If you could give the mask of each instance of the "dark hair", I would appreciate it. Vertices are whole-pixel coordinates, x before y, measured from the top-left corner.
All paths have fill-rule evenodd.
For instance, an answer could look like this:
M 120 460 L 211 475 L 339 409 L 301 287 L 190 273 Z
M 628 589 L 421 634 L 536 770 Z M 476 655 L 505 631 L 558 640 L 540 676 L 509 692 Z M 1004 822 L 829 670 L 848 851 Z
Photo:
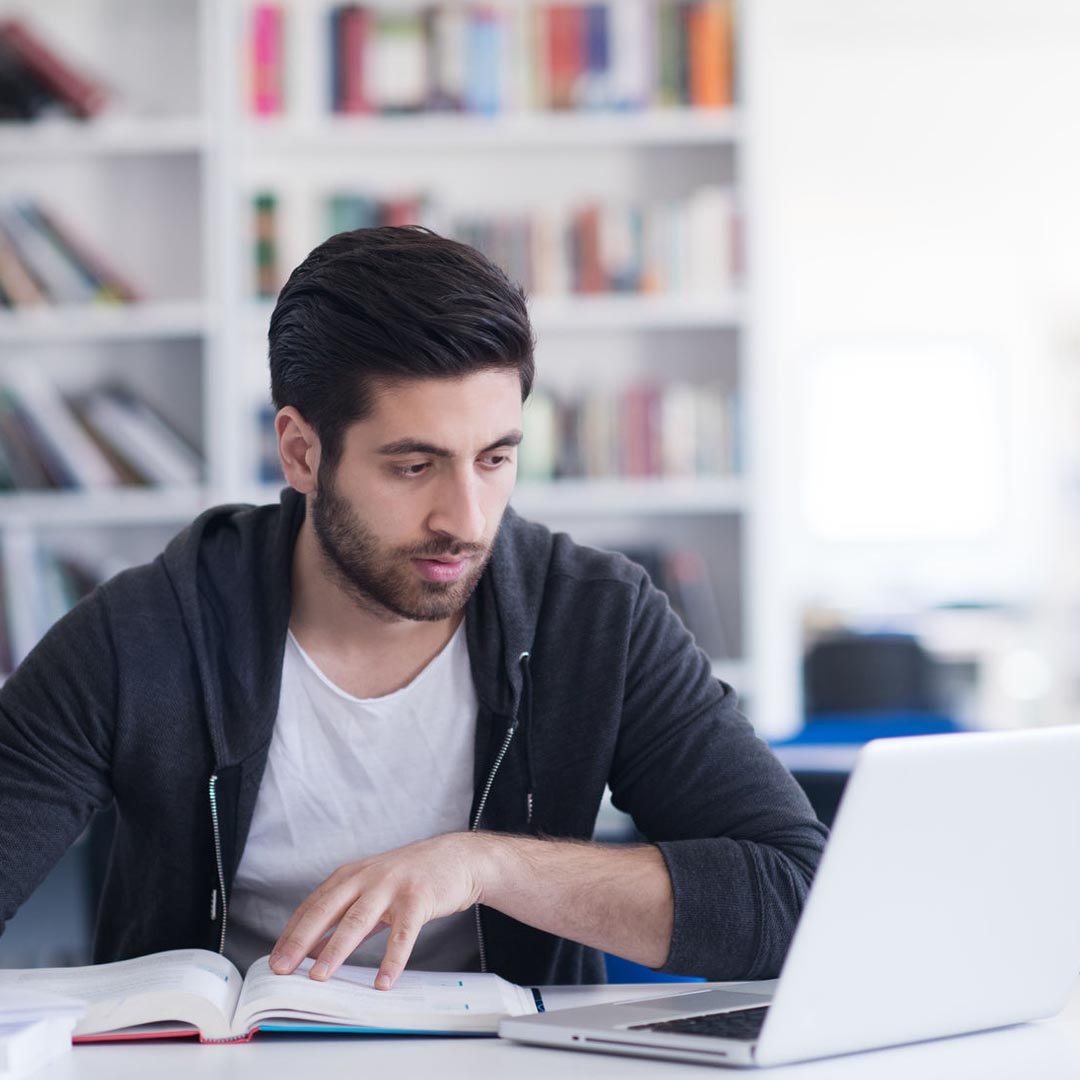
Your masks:
M 324 463 L 332 467 L 340 457 L 346 427 L 370 414 L 374 406 L 374 382 L 460 377 L 482 369 L 517 368 L 524 401 L 531 389 L 534 375 L 533 336 L 523 291 L 509 280 L 503 271 L 474 249 L 416 225 L 362 229 L 336 234 L 317 246 L 292 273 L 280 294 L 269 325 L 269 354 L 272 396 L 275 407 L 294 406 L 319 435 Z

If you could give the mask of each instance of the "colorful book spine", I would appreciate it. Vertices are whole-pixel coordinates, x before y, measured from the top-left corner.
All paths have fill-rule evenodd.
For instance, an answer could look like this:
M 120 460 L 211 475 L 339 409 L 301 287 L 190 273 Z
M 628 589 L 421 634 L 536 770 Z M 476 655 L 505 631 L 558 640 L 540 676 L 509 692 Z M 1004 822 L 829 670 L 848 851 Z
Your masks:
M 284 71 L 285 67 L 285 37 L 284 12 L 278 3 L 257 3 L 252 12 L 252 110 L 256 116 L 278 116 L 284 111 L 285 101 Z
M 523 452 L 518 465 L 522 479 L 537 481 L 580 478 L 597 479 L 613 478 L 646 479 L 734 476 L 738 469 L 737 426 L 732 420 L 738 405 L 733 395 L 718 387 L 675 380 L 664 384 L 640 383 L 613 390 L 599 389 L 580 395 L 561 397 L 540 387 L 525 407 Z
M 445 2 L 396 6 L 345 4 L 330 7 L 327 19 L 328 101 L 333 112 L 465 111 L 486 115 L 523 110 L 638 110 L 654 107 L 726 108 L 733 103 L 735 0 L 594 0 L 588 3 L 483 3 L 449 0 Z M 275 112 L 283 108 L 283 95 L 274 90 L 282 56 L 280 5 L 268 3 L 255 7 L 256 68 L 268 71 L 256 111 Z
M 273 193 L 264 192 L 256 195 L 253 203 L 254 225 L 254 239 L 255 289 L 257 297 L 264 299 L 275 299 L 281 284 L 279 266 L 277 230 L 277 197 Z
M 689 67 L 690 105 L 701 108 L 724 108 L 732 105 L 732 52 L 731 47 L 732 25 L 730 0 L 702 0 L 691 9 L 689 27 Z

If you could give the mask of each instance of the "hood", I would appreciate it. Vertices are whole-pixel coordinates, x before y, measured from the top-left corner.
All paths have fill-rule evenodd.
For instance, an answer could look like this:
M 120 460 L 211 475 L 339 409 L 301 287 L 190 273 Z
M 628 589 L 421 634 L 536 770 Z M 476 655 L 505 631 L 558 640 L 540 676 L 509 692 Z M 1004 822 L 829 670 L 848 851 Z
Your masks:
M 164 569 L 176 593 L 198 668 L 198 676 L 217 766 L 222 768 L 244 760 L 269 742 L 277 710 L 283 657 L 291 605 L 291 572 L 293 547 L 305 513 L 305 499 L 291 488 L 283 490 L 279 505 L 257 507 L 242 505 L 219 506 L 205 512 L 169 544 L 162 557 Z

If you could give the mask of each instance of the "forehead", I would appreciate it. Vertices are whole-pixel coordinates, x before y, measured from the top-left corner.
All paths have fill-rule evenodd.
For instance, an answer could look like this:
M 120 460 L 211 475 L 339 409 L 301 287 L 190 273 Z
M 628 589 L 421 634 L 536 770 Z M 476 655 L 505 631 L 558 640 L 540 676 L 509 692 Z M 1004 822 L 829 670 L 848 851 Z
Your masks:
M 522 409 L 520 377 L 515 369 L 498 369 L 478 372 L 457 378 L 436 378 L 376 383 L 373 396 L 373 410 L 367 417 L 353 425 L 353 431 L 361 443 L 381 443 L 390 438 L 412 436 L 451 447 L 478 441 L 483 445 L 521 424 Z

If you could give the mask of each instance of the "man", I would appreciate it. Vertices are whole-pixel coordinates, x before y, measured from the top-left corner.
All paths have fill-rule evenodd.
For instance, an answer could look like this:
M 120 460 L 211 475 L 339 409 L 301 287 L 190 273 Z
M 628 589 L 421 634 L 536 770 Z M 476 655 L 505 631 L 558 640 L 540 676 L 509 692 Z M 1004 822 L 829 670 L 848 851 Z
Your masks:
M 270 361 L 280 455 L 289 486 L 278 507 L 224 507 L 206 512 L 151 564 L 117 575 L 58 623 L 0 692 L 0 920 L 7 920 L 96 811 L 114 801 L 119 814 L 94 951 L 100 961 L 176 947 L 216 947 L 244 965 L 270 949 L 274 971 L 289 973 L 311 955 L 313 979 L 326 979 L 346 960 L 378 965 L 377 987 L 389 989 L 404 967 L 493 970 L 519 983 L 602 981 L 601 949 L 662 970 L 726 979 L 776 974 L 824 844 L 824 832 L 795 784 L 737 712 L 733 693 L 711 677 L 708 661 L 640 569 L 621 557 L 580 547 L 509 511 L 523 408 L 533 380 L 532 337 L 522 293 L 474 250 L 413 227 L 341 233 L 315 249 L 283 288 L 270 325 Z M 606 783 L 650 842 L 609 848 L 588 842 Z

